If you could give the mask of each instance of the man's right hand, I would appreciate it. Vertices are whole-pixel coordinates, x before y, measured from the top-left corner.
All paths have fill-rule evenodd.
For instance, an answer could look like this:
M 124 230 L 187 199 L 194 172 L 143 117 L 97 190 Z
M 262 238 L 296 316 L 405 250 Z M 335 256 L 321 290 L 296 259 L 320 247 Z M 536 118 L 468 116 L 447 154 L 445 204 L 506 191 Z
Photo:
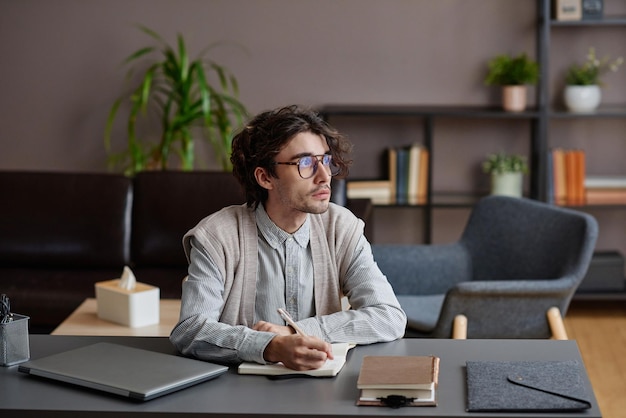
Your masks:
M 288 368 L 299 371 L 316 369 L 321 367 L 327 359 L 333 359 L 331 344 L 321 340 L 319 338 L 295 334 L 286 336 L 282 335 L 276 335 L 267 346 L 264 352 L 264 357 L 267 362 L 281 362 Z

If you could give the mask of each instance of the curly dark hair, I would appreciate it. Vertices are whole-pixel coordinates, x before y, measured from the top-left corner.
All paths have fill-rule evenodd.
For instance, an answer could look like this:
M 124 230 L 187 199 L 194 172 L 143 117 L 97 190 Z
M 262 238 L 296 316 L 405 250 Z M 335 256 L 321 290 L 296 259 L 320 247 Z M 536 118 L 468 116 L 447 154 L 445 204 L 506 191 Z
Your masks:
M 231 159 L 234 175 L 245 190 L 247 205 L 254 208 L 267 200 L 268 191 L 257 183 L 254 173 L 256 167 L 266 168 L 270 176 L 277 177 L 274 161 L 275 156 L 284 148 L 293 137 L 303 132 L 310 132 L 324 137 L 330 149 L 334 164 L 339 170 L 338 177 L 346 177 L 352 162 L 349 158 L 352 146 L 345 136 L 329 125 L 314 111 L 302 108 L 296 105 L 292 105 L 261 113 L 255 117 L 233 138 Z

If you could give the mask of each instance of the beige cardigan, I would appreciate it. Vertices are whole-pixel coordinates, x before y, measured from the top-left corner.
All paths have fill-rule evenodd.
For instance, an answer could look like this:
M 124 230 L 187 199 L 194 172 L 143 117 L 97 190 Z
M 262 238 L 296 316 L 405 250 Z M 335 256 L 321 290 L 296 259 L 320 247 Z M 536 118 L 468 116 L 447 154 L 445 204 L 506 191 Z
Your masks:
M 258 255 L 258 241 L 255 211 L 244 205 L 227 207 L 205 218 L 186 234 L 183 239 L 183 245 L 188 261 L 191 248 L 190 240 L 192 236 L 202 245 L 218 268 L 224 279 L 224 304 L 219 321 L 231 325 L 253 326 L 254 316 Z M 310 243 L 313 260 L 315 305 L 317 315 L 327 315 L 341 310 L 342 282 L 354 253 L 358 240 L 363 235 L 364 223 L 345 208 L 331 203 L 328 211 L 322 214 L 310 214 L 311 224 L 311 236 Z

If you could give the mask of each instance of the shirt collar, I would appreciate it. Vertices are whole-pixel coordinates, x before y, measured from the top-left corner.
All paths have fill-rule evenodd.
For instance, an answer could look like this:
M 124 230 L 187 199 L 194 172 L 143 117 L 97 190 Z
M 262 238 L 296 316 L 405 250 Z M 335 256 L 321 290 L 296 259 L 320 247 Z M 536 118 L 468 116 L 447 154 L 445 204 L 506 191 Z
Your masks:
M 290 234 L 280 228 L 270 219 L 265 210 L 263 204 L 259 204 L 256 210 L 256 218 L 257 228 L 270 246 L 275 249 L 280 246 L 282 246 L 287 239 L 293 237 L 300 246 L 304 248 L 308 247 L 310 236 L 310 216 L 308 216 L 303 224 L 294 234 Z

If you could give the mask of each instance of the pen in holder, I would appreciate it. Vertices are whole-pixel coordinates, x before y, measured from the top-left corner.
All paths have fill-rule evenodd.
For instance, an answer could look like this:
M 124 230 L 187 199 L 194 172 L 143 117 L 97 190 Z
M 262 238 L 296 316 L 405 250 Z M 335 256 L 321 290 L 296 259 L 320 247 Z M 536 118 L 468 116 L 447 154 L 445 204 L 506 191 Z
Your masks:
M 0 297 L 0 366 L 11 366 L 26 361 L 30 358 L 29 346 L 28 323 L 29 317 L 22 315 L 12 313 L 11 311 L 9 298 L 3 293 Z

